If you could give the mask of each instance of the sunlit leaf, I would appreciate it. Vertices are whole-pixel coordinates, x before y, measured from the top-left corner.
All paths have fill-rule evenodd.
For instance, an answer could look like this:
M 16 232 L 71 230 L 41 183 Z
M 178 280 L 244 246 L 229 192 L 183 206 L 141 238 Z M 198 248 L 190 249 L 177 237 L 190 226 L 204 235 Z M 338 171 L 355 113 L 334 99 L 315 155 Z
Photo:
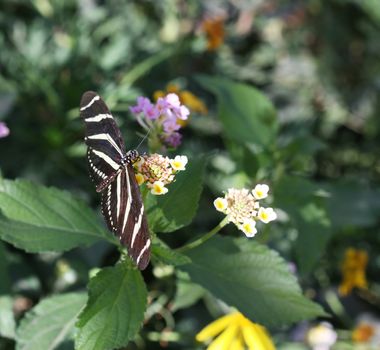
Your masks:
M 116 349 L 126 346 L 135 336 L 142 324 L 147 301 L 147 292 L 146 287 L 140 272 L 134 268 L 130 268 L 123 263 L 120 263 L 113 267 L 105 268 L 96 274 L 91 280 L 88 287 L 89 291 L 89 299 L 85 308 L 79 317 L 77 324 L 79 331 L 76 337 L 76 349 L 81 350 L 95 350 Z
M 16 246 L 29 252 L 58 251 L 64 251 L 82 245 L 89 245 L 101 239 L 113 240 L 112 236 L 105 231 L 92 211 L 83 203 L 67 192 L 52 188 L 44 187 L 27 181 L 19 180 L 15 181 L 0 179 L 0 238 Z
M 85 304 L 87 297 L 86 293 L 68 293 L 51 297 L 43 300 L 27 313 L 25 317 L 23 318 L 17 331 L 16 340 L 16 350 L 41 349 L 54 349 L 60 344 L 68 338 L 72 336 L 76 319 L 81 309 Z
M 209 291 L 216 297 L 228 304 L 235 307 L 255 322 L 270 326 L 278 326 L 316 317 L 324 314 L 322 308 L 302 295 L 301 290 L 295 277 L 290 271 L 286 262 L 275 252 L 253 241 L 244 240 L 243 243 L 229 238 L 215 237 L 202 245 L 190 251 L 187 255 L 192 259 L 192 263 L 180 267 L 188 273 L 192 281 L 202 286 Z

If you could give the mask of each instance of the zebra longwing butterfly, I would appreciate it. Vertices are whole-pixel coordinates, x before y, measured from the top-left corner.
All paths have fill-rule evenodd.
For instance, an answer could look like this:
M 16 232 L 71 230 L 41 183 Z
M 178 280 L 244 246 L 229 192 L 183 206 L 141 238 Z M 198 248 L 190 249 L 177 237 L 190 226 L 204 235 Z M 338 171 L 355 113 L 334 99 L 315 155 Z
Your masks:
M 128 253 L 139 269 L 144 270 L 150 261 L 150 247 L 151 241 L 149 236 L 147 220 L 141 195 L 132 164 L 138 157 L 138 153 L 134 150 L 126 152 L 124 142 L 119 129 L 114 119 L 105 103 L 97 93 L 88 91 L 83 94 L 80 104 L 80 114 L 85 123 L 85 142 L 88 147 L 87 154 L 90 176 L 95 184 L 97 192 L 101 192 L 102 212 L 108 227 L 119 239 L 121 243 L 127 247 Z

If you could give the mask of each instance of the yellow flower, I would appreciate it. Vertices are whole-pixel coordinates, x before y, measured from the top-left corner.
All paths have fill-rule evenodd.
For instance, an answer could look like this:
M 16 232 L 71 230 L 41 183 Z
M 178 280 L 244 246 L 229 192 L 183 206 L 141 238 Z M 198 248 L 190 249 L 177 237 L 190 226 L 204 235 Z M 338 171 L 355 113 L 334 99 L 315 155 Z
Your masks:
M 367 288 L 368 283 L 367 283 L 365 270 L 368 262 L 368 255 L 366 251 L 362 250 L 357 250 L 353 248 L 346 249 L 344 260 L 342 266 L 342 281 L 339 287 L 339 293 L 344 296 L 349 294 L 354 287 L 361 288 Z
M 374 336 L 375 332 L 375 328 L 373 325 L 366 323 L 360 323 L 353 331 L 352 336 L 352 340 L 355 342 L 367 342 Z
M 154 92 L 153 97 L 157 102 L 158 98 L 166 96 L 169 93 L 175 93 L 179 98 L 180 102 L 191 110 L 191 112 L 194 112 L 202 114 L 207 114 L 208 112 L 207 108 L 201 99 L 200 99 L 195 95 L 191 92 L 187 90 L 181 90 L 178 84 L 169 83 L 166 87 L 166 91 L 159 90 Z M 177 121 L 181 126 L 185 126 L 188 120 L 181 120 L 181 119 Z
M 214 338 L 216 338 L 208 345 L 207 350 L 244 350 L 246 346 L 250 350 L 275 350 L 274 345 L 264 327 L 254 323 L 245 317 L 240 312 L 236 312 L 228 315 L 224 316 L 213 322 L 200 331 L 196 336 L 196 340 L 200 342 L 206 342 Z
M 201 26 L 202 30 L 205 34 L 207 39 L 207 48 L 209 51 L 213 51 L 220 47 L 224 41 L 225 32 L 224 31 L 224 19 L 219 17 L 220 18 L 207 18 L 203 21 Z
M 168 191 L 168 189 L 167 189 L 162 181 L 155 181 L 152 186 L 151 189 L 151 193 L 155 195 L 163 195 L 167 193 Z
M 140 173 L 136 173 L 135 175 L 138 185 L 142 185 L 145 181 L 145 180 L 144 176 Z

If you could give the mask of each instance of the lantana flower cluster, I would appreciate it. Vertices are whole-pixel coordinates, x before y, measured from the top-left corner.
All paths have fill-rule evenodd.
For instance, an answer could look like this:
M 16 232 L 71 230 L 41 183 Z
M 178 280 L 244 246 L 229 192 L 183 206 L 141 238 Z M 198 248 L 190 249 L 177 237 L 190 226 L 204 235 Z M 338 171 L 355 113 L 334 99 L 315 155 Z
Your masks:
M 214 204 L 215 208 L 226 215 L 228 220 L 236 225 L 240 230 L 244 232 L 247 237 L 253 237 L 257 233 L 256 222 L 260 221 L 266 224 L 276 219 L 277 215 L 272 207 L 264 208 L 266 207 L 261 207 L 259 201 L 267 197 L 268 196 L 269 188 L 267 184 L 257 184 L 253 190 L 243 189 L 228 189 L 228 190 L 224 197 L 215 198 Z
M 136 178 L 139 185 L 145 183 L 153 195 L 163 195 L 167 193 L 168 189 L 166 186 L 172 183 L 175 179 L 175 175 L 180 171 L 185 171 L 188 160 L 187 157 L 183 155 L 178 155 L 173 159 L 156 153 L 149 155 L 142 155 L 134 164 L 136 174 Z
M 189 109 L 185 106 L 181 104 L 179 97 L 174 93 L 170 93 L 165 96 L 158 98 L 155 104 L 152 103 L 149 98 L 141 96 L 137 98 L 137 105 L 130 107 L 130 111 L 134 114 L 142 127 L 151 132 L 153 136 L 158 138 L 159 142 L 166 146 L 175 148 L 179 146 L 181 142 L 182 136 L 179 132 L 181 126 L 181 122 L 187 119 L 190 113 Z

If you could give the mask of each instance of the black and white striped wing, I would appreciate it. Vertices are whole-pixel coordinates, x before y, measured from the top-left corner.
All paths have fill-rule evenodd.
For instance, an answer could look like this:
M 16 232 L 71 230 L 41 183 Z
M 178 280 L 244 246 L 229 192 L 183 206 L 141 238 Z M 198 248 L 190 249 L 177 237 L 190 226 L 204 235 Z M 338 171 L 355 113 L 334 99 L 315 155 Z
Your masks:
M 97 93 L 88 90 L 82 97 L 80 105 L 80 113 L 85 123 L 85 141 L 88 147 L 87 156 L 91 178 L 95 183 L 97 192 L 102 192 L 102 211 L 109 229 L 120 239 L 121 243 L 127 247 L 129 255 L 140 269 L 145 269 L 150 259 L 150 240 L 147 222 L 141 195 L 131 163 L 131 159 L 125 152 L 125 146 L 119 129 L 107 106 Z
M 150 258 L 150 246 L 151 242 L 148 231 L 148 226 L 140 191 L 131 164 L 126 164 L 116 175 L 114 179 L 105 189 L 102 193 L 102 211 L 109 228 L 120 240 L 123 245 L 127 246 L 129 255 L 141 271 L 145 269 L 149 262 Z
M 125 154 L 125 146 L 119 129 L 115 121 L 108 108 L 100 96 L 94 92 L 90 91 L 83 94 L 80 104 L 80 113 L 85 123 L 85 141 L 88 147 L 87 156 L 89 167 L 91 177 L 95 183 L 97 192 L 102 191 L 114 177 L 121 165 L 121 161 Z

